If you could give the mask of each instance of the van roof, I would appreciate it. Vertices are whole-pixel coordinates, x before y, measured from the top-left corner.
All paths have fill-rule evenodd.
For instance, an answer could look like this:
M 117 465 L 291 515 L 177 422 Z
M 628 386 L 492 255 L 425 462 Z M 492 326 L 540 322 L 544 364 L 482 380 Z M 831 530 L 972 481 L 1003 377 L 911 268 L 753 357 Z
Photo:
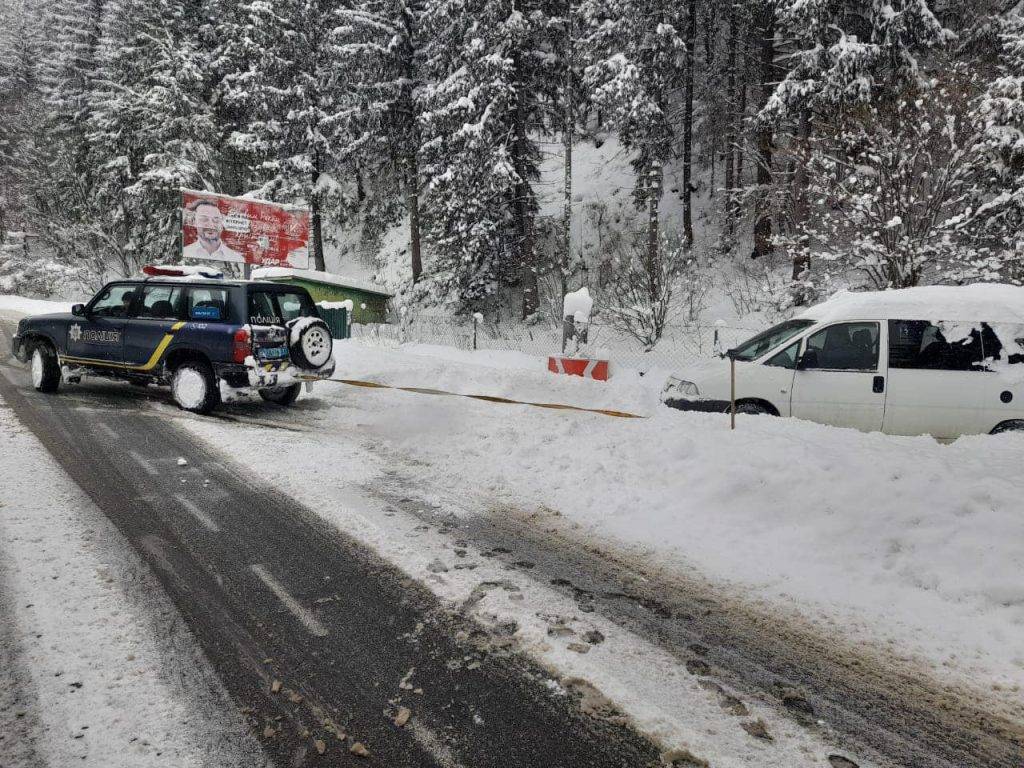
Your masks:
M 818 321 L 853 319 L 952 321 L 1024 324 L 1024 287 L 991 283 L 962 286 L 933 286 L 894 290 L 865 292 L 839 291 L 826 301 L 805 310 L 797 318 Z

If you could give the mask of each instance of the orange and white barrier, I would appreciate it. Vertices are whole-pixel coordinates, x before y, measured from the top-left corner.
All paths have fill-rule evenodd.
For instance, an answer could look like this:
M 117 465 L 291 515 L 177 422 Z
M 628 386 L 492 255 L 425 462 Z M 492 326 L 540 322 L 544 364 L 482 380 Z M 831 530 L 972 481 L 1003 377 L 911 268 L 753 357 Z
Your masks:
M 577 376 L 600 381 L 607 381 L 609 377 L 609 361 L 580 358 L 572 358 L 560 356 L 550 356 L 548 360 L 548 370 L 554 373 Z

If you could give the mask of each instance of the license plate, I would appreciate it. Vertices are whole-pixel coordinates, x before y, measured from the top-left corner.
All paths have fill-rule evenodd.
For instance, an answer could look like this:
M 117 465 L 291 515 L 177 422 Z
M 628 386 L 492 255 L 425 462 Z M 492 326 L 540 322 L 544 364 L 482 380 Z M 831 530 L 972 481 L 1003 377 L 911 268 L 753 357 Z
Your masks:
M 259 358 L 270 360 L 279 360 L 288 357 L 288 351 L 287 347 L 272 347 L 270 348 L 262 348 L 258 350 Z

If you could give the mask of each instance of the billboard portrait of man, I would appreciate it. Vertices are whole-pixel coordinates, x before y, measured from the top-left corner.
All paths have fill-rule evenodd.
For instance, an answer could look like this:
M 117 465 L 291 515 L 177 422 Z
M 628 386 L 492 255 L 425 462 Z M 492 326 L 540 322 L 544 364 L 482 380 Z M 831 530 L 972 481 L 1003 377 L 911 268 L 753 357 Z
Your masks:
M 236 263 L 245 263 L 243 254 L 229 247 L 223 240 L 224 224 L 224 216 L 217 202 L 211 198 L 201 198 L 189 204 L 187 210 L 192 213 L 197 239 L 189 244 L 185 244 L 182 253 L 185 259 L 211 260 Z

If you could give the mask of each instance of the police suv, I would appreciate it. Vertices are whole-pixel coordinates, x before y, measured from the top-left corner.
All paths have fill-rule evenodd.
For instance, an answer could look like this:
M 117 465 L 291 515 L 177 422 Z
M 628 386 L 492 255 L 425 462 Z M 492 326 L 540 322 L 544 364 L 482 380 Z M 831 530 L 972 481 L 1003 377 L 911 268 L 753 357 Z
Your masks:
M 39 392 L 55 392 L 61 383 L 76 383 L 84 375 L 119 378 L 141 386 L 151 383 L 170 384 L 173 400 L 184 410 L 207 414 L 220 404 L 223 392 L 256 391 L 265 400 L 282 405 L 293 404 L 303 384 L 329 378 L 335 369 L 330 331 L 309 295 L 303 288 L 255 281 L 214 279 L 171 268 L 146 269 L 153 277 L 113 282 L 105 286 L 89 303 L 74 305 L 70 314 L 50 314 L 22 319 L 14 339 L 14 353 L 23 362 L 31 361 L 32 384 Z

